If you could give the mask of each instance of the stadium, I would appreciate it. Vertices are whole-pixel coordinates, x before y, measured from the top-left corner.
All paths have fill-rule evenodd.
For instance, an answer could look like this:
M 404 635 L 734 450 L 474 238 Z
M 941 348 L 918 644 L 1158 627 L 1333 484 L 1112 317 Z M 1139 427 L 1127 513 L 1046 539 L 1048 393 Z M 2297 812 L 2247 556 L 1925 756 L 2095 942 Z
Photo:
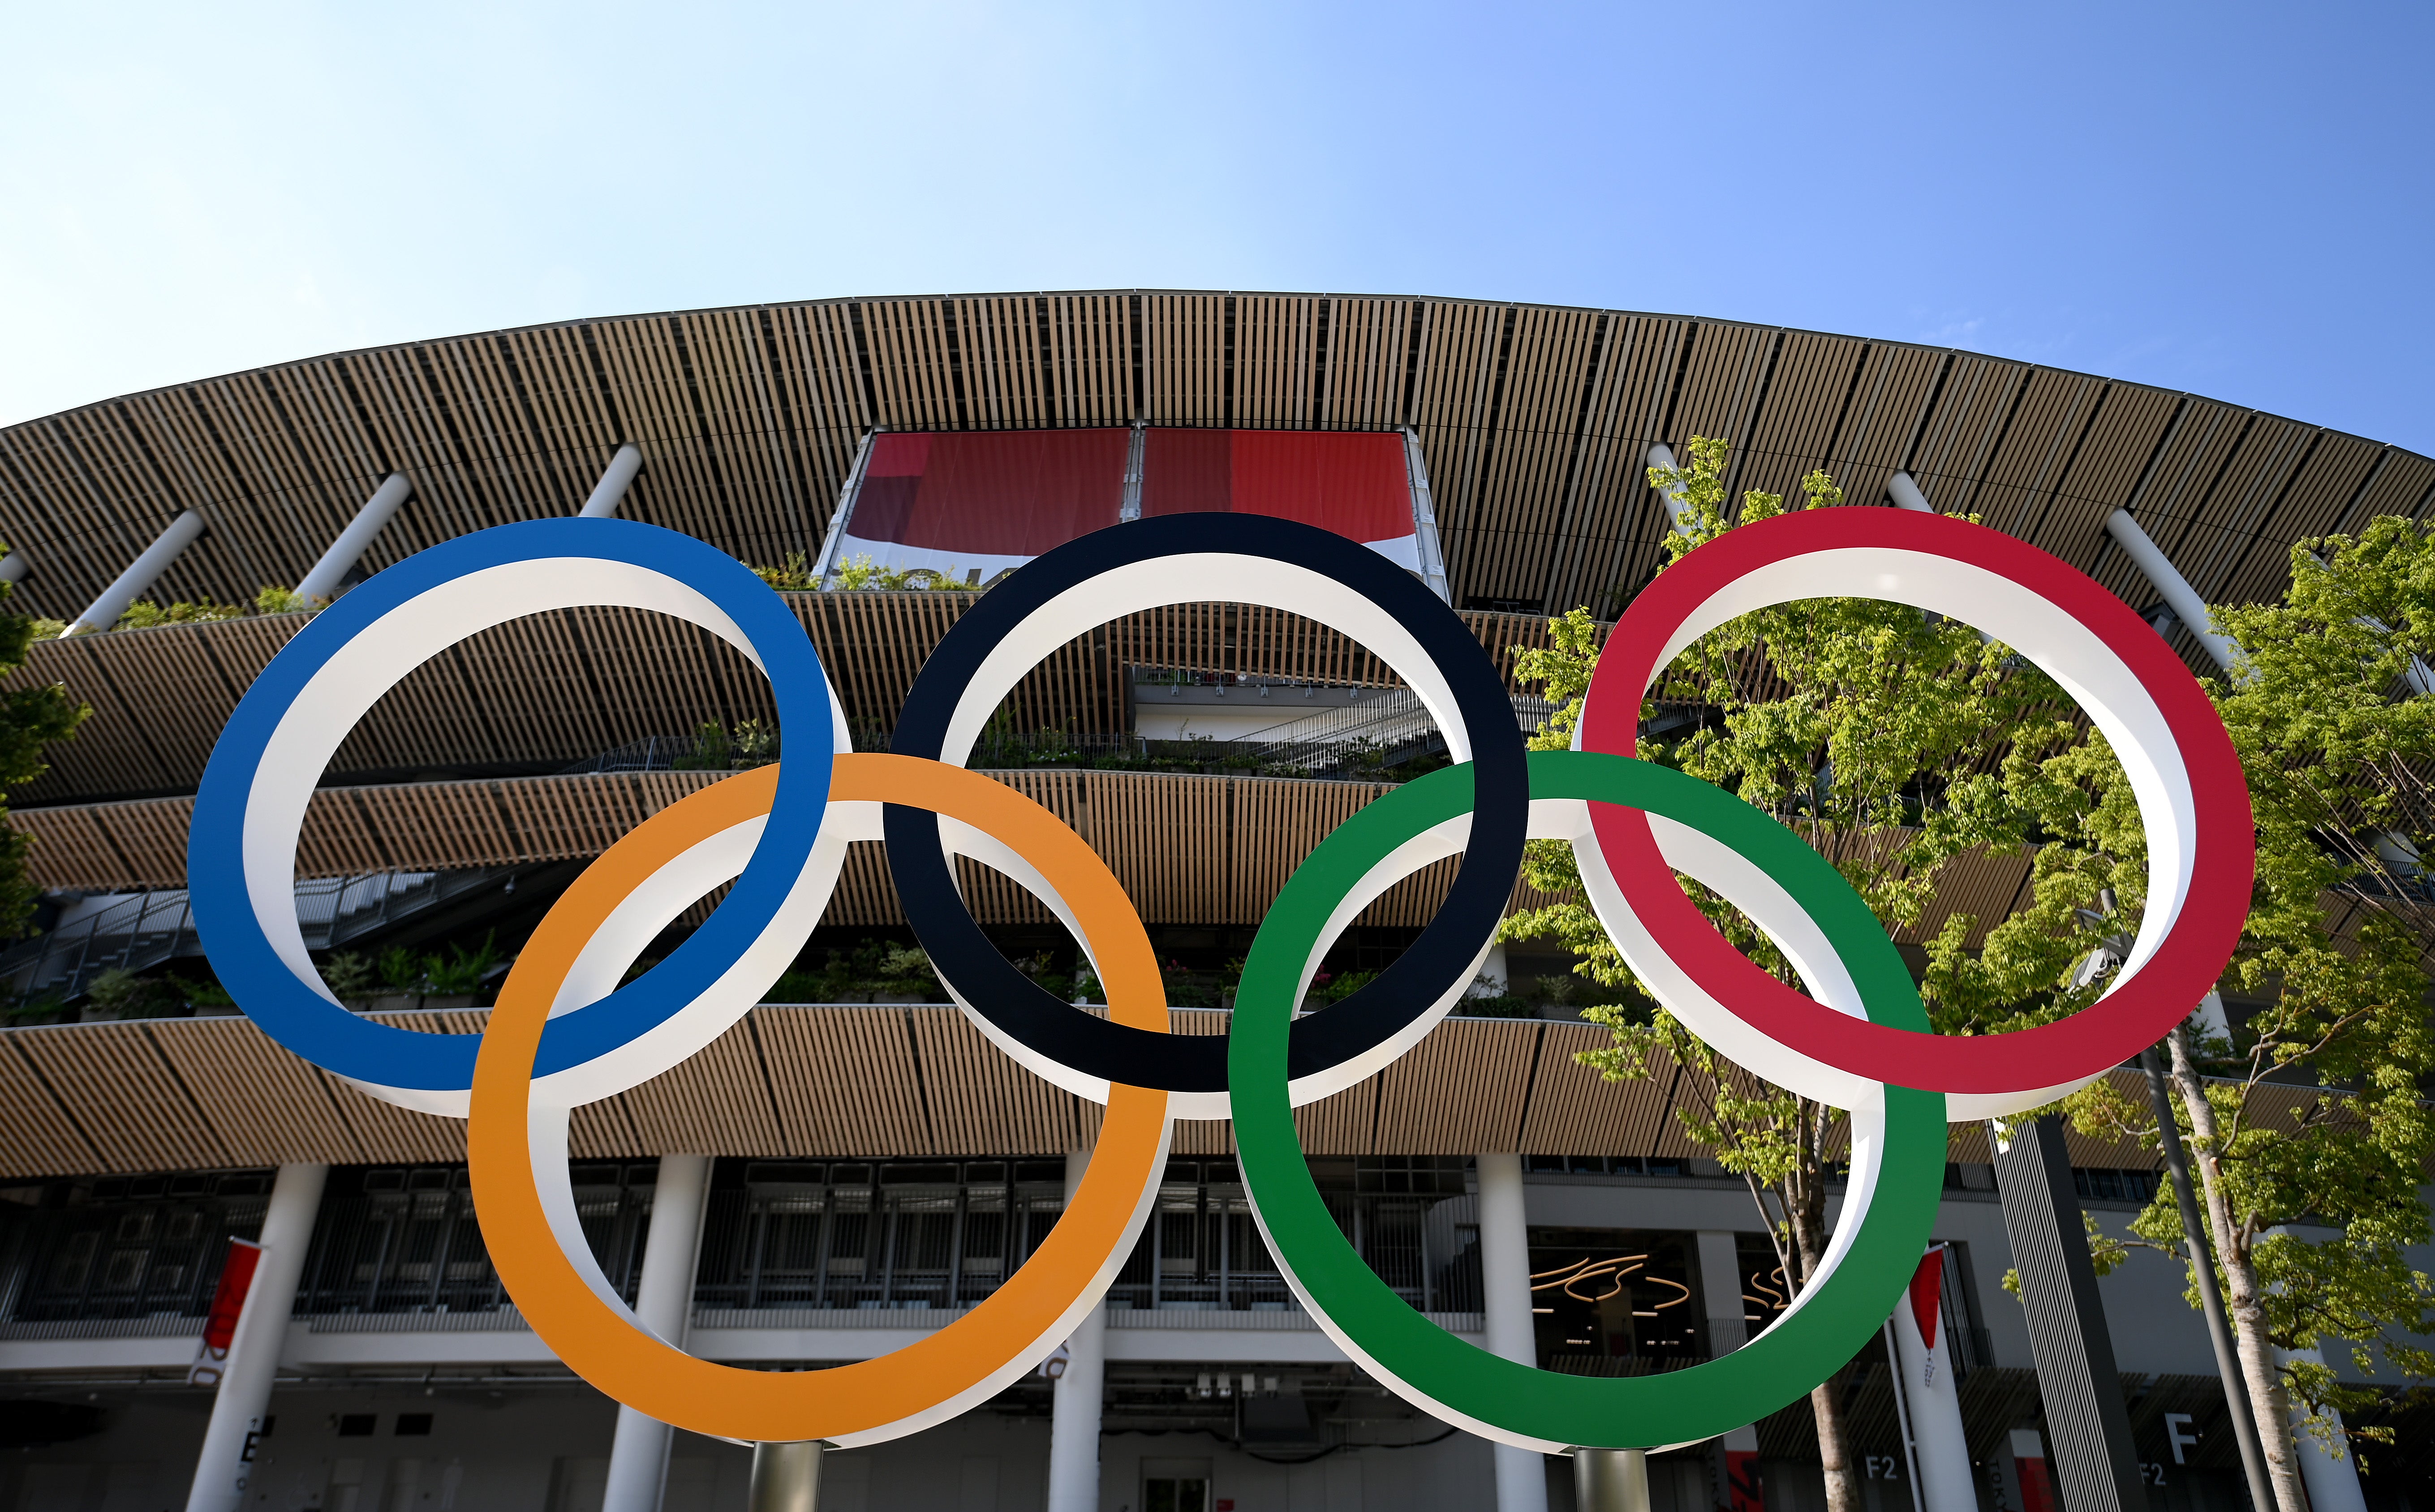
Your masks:
M 128 396 L 0 429 L 0 570 L 14 611 L 60 622 L 8 686 L 62 686 L 93 713 L 9 804 L 43 903 L 0 964 L 16 1012 L 0 1060 L 0 1504 L 131 1512 L 185 1499 L 216 1399 L 193 1369 L 232 1239 L 302 1235 L 247 1505 L 330 1512 L 682 1512 L 745 1505 L 746 1448 L 636 1422 L 555 1361 L 503 1295 L 469 1200 L 463 1125 L 384 1104 L 283 1051 L 211 988 L 186 888 L 194 794 L 239 696 L 319 603 L 437 542 L 514 521 L 607 514 L 682 531 L 764 573 L 818 647 L 858 749 L 883 749 L 917 671 L 949 627 L 1023 562 L 1089 532 L 1183 511 L 1284 514 L 1371 546 L 1448 603 L 1506 676 L 1521 729 L 1548 712 L 1512 667 L 1571 609 L 1609 622 L 1660 568 L 1674 516 L 1646 475 L 1702 437 L 1733 440 L 1726 488 L 1788 494 L 1823 467 L 1851 501 L 1974 517 L 2084 571 L 2149 621 L 2194 672 L 2221 670 L 2203 606 L 2279 596 L 2294 542 L 2435 505 L 2435 459 L 2202 397 L 1946 349 L 1704 318 L 1457 300 L 1137 290 L 815 301 L 585 320 L 337 353 Z M 776 1370 L 873 1357 L 940 1327 L 1000 1284 L 1053 1223 L 1098 1111 L 1008 1059 L 928 980 L 882 857 L 858 844 L 799 970 L 741 1025 L 677 1071 L 577 1112 L 571 1150 L 587 1238 L 628 1298 L 659 1297 L 696 1355 Z M 1569 955 L 1518 943 L 1492 954 L 1482 996 L 1386 1071 L 1298 1114 L 1315 1177 L 1371 1267 L 1442 1328 L 1484 1341 L 1517 1309 L 1536 1363 L 1585 1376 L 1659 1372 L 1730 1352 L 1787 1303 L 1752 1190 L 1682 1137 L 1664 1078 L 1610 1084 L 1573 1057 L 1607 1039 L 1567 1004 Z M 775 703 L 751 663 L 706 633 L 639 610 L 569 610 L 486 629 L 403 680 L 341 746 L 307 812 L 294 890 L 308 946 L 356 973 L 350 1006 L 434 1032 L 473 1031 L 518 944 L 588 862 L 652 813 L 779 750 Z M 1188 1512 L 1571 1506 L 1571 1473 L 1550 1458 L 1535 1505 L 1485 1442 L 1417 1413 L 1351 1363 L 1296 1303 L 1253 1227 L 1224 1122 L 1180 1123 L 1149 1229 L 1070 1355 L 944 1427 L 829 1458 L 823 1506 Z M 1335 826 L 1445 748 L 1425 713 L 1371 649 L 1280 610 L 1212 602 L 1125 615 L 1062 647 L 1016 687 L 971 761 L 1067 820 L 1119 877 L 1167 964 L 1178 1033 L 1224 1033 L 1229 976 L 1288 873 Z M 2054 1512 L 2055 1388 L 2007 1278 L 2026 1222 L 2122 1230 L 2160 1178 L 2151 1152 L 2073 1136 L 2006 1171 L 1983 1129 L 1956 1125 L 1942 1213 L 1942 1326 L 1988 1512 Z M 2213 1353 L 2178 1264 L 2148 1255 L 2094 1283 L 2074 1346 L 2114 1376 L 2150 1504 L 2176 1512 L 2238 1512 L 2246 1494 Z M 1656 1512 L 1823 1508 L 1817 1440 L 1806 1402 L 1649 1465 Z M 1846 1377 L 1872 1512 L 1912 1508 L 1901 1418 L 1883 1348 Z M 1005 877 L 970 867 L 964 896 L 1007 956 L 1078 989 L 1063 929 Z M 1385 967 L 1429 919 L 1454 871 L 1440 862 L 1372 903 L 1327 960 L 1339 977 Z M 2026 859 L 1989 854 L 1952 868 L 1910 948 L 1957 912 L 2001 919 L 2029 885 Z M 2409 1433 L 2360 1504 L 2408 1506 L 2435 1466 Z M 1601 1270 L 1636 1276 L 1593 1297 L 1560 1282 Z M 1554 1282 L 1499 1289 L 1503 1255 Z M 717 905 L 711 895 L 647 953 L 657 957 Z M 121 628 L 131 604 L 203 609 Z

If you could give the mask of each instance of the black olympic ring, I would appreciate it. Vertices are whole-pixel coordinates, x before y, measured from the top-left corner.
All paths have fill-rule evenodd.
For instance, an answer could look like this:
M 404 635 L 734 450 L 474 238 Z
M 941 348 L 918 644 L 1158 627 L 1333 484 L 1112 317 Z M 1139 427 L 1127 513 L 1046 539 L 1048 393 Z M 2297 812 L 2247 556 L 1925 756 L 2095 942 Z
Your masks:
M 898 754 L 940 760 L 966 692 L 993 651 L 1059 596 L 1133 565 L 1191 555 L 1263 558 L 1330 578 L 1380 609 L 1409 635 L 1443 679 L 1471 746 L 1476 797 L 1469 840 L 1447 899 L 1416 940 L 1371 984 L 1292 1025 L 1287 1072 L 1294 1080 L 1318 1074 L 1376 1049 L 1468 988 L 1482 951 L 1501 922 L 1522 858 L 1529 812 L 1525 744 L 1507 691 L 1484 649 L 1454 610 L 1404 569 L 1365 546 L 1323 529 L 1268 516 L 1194 512 L 1143 520 L 1087 535 L 1034 559 L 985 595 L 957 622 L 924 663 L 907 698 L 889 747 Z M 934 814 L 889 804 L 884 811 L 888 861 L 911 928 L 950 991 L 1001 1033 L 1078 1073 L 1106 1081 L 1181 1092 L 1223 1092 L 1228 1086 L 1227 1037 L 1160 1035 L 1086 1015 L 1037 985 L 991 944 L 959 895 Z

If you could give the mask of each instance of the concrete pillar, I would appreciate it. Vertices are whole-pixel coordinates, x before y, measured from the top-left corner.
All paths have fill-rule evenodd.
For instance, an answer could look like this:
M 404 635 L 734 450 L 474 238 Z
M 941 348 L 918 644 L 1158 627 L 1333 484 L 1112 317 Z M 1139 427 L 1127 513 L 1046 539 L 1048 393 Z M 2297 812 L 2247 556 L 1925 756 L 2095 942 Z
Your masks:
M 1977 1512 L 1978 1502 L 1958 1395 L 1950 1332 L 1943 1327 L 1938 1291 L 1923 1293 L 1921 1280 L 1915 1280 L 1912 1292 L 1895 1306 L 1892 1323 L 1925 1512 Z M 1933 1249 L 1922 1263 L 1920 1276 L 1941 1283 L 1944 1252 Z M 1925 1338 L 1918 1315 L 1924 1305 L 1936 1336 L 1931 1344 Z
M 150 587 L 185 547 L 204 533 L 206 524 L 203 515 L 190 509 L 180 514 L 140 556 L 62 632 L 69 636 L 112 628 L 130 603 Z
M 2291 1425 L 2300 1470 L 2311 1512 L 2368 1512 L 2354 1454 L 2346 1451 L 2338 1460 L 2325 1443 L 2306 1429 L 2305 1408 L 2292 1413 Z M 2314 1364 L 2323 1363 L 2320 1349 L 2292 1351 L 2277 1350 L 2279 1361 L 2300 1360 Z M 2326 1415 L 2331 1419 L 2338 1435 L 2343 1432 L 2340 1413 L 2329 1410 Z
M 1100 1512 L 1100 1448 L 1105 1351 L 1105 1308 L 1092 1308 L 1066 1342 L 1067 1365 L 1054 1383 L 1047 1512 Z M 1090 1154 L 1079 1150 L 1066 1157 L 1065 1188 L 1069 1203 L 1079 1186 Z
M 816 1512 L 825 1447 L 819 1441 L 762 1442 L 755 1445 L 748 1490 L 747 1512 Z
M 336 599 L 346 575 L 354 568 L 377 535 L 411 493 L 411 481 L 403 473 L 392 473 L 384 481 L 295 589 L 301 597 L 327 602 Z
M 1718 1357 L 1742 1346 L 1750 1336 L 1736 1233 L 1727 1231 L 1699 1231 L 1695 1238 L 1701 1287 L 1706 1312 L 1710 1355 Z M 1753 1425 L 1731 1430 L 1716 1442 L 1716 1504 L 1732 1512 L 1759 1512 L 1763 1504 L 1758 1479 L 1758 1446 Z
M 643 462 L 639 446 L 630 442 L 620 446 L 579 511 L 579 518 L 603 518 L 614 515 L 625 493 Z
M 1531 1298 L 1524 1188 L 1520 1155 L 1494 1151 L 1477 1156 L 1479 1240 L 1482 1263 L 1487 1346 L 1492 1353 L 1517 1363 L 1535 1366 L 1537 1354 Z M 1494 1449 L 1498 1512 L 1547 1512 L 1545 1455 L 1500 1442 Z
M 0 558 L 0 583 L 14 584 L 26 580 L 31 575 L 32 569 L 30 559 L 25 550 L 17 549 L 9 551 L 5 558 Z
M 2210 613 L 2203 600 L 2127 510 L 2116 509 L 2104 522 L 2107 531 L 2163 596 L 2167 605 L 2199 640 L 2222 670 L 2230 671 L 2240 651 L 2234 640 L 2212 630 Z
M 2021 1282 L 2021 1294 L 2051 1447 L 2055 1489 L 2070 1512 L 2141 1512 L 2147 1505 L 2106 1318 L 2099 1299 L 2060 1120 L 2048 1117 L 1991 1126 L 1997 1183 L 2007 1231 Z
M 634 1309 L 637 1319 L 666 1342 L 682 1349 L 689 1324 L 696 1268 L 713 1160 L 708 1156 L 675 1154 L 661 1157 Z M 630 1407 L 619 1406 L 601 1512 L 657 1512 L 662 1498 L 672 1429 Z
M 1937 513 L 1908 472 L 1898 471 L 1892 474 L 1888 483 L 1888 495 L 1898 507 L 1918 512 Z
M 256 1444 L 268 1403 L 328 1170 L 319 1163 L 292 1163 L 279 1167 L 260 1238 L 263 1250 L 233 1335 L 190 1489 L 187 1512 L 234 1512 L 244 1503 Z

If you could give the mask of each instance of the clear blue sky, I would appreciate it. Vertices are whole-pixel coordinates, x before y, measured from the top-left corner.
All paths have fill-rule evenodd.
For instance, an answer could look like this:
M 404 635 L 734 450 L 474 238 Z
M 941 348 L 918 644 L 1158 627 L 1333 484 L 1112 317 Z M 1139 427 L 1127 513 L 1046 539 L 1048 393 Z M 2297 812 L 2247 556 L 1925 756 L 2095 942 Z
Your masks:
M 349 347 L 591 315 L 830 296 L 1136 285 L 1406 293 L 1538 301 L 1722 317 L 1944 344 L 2193 390 L 2435 453 L 2428 85 L 2433 11 L 2423 7 L 1269 6 L 552 7 L 519 5 L 76 7 L 18 2 L 6 12 L 10 84 L 0 94 L 0 422 L 137 388 Z

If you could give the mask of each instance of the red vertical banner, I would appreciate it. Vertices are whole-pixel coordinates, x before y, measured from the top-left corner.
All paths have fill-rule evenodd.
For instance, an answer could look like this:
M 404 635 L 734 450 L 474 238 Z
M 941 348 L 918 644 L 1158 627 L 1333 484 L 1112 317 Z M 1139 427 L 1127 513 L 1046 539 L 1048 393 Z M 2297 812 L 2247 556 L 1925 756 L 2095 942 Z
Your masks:
M 1757 1452 L 1747 1451 L 1728 1451 L 1725 1455 L 1728 1500 L 1727 1512 L 1766 1512 Z
M 2022 1500 L 2024 1503 L 2023 1512 L 2059 1512 L 2048 1469 L 2048 1463 L 2045 1457 L 2019 1456 L 2015 1461 Z
M 216 1385 L 223 1371 L 233 1338 L 263 1251 L 257 1243 L 233 1238 L 206 1320 L 199 1351 L 188 1376 L 189 1384 Z

